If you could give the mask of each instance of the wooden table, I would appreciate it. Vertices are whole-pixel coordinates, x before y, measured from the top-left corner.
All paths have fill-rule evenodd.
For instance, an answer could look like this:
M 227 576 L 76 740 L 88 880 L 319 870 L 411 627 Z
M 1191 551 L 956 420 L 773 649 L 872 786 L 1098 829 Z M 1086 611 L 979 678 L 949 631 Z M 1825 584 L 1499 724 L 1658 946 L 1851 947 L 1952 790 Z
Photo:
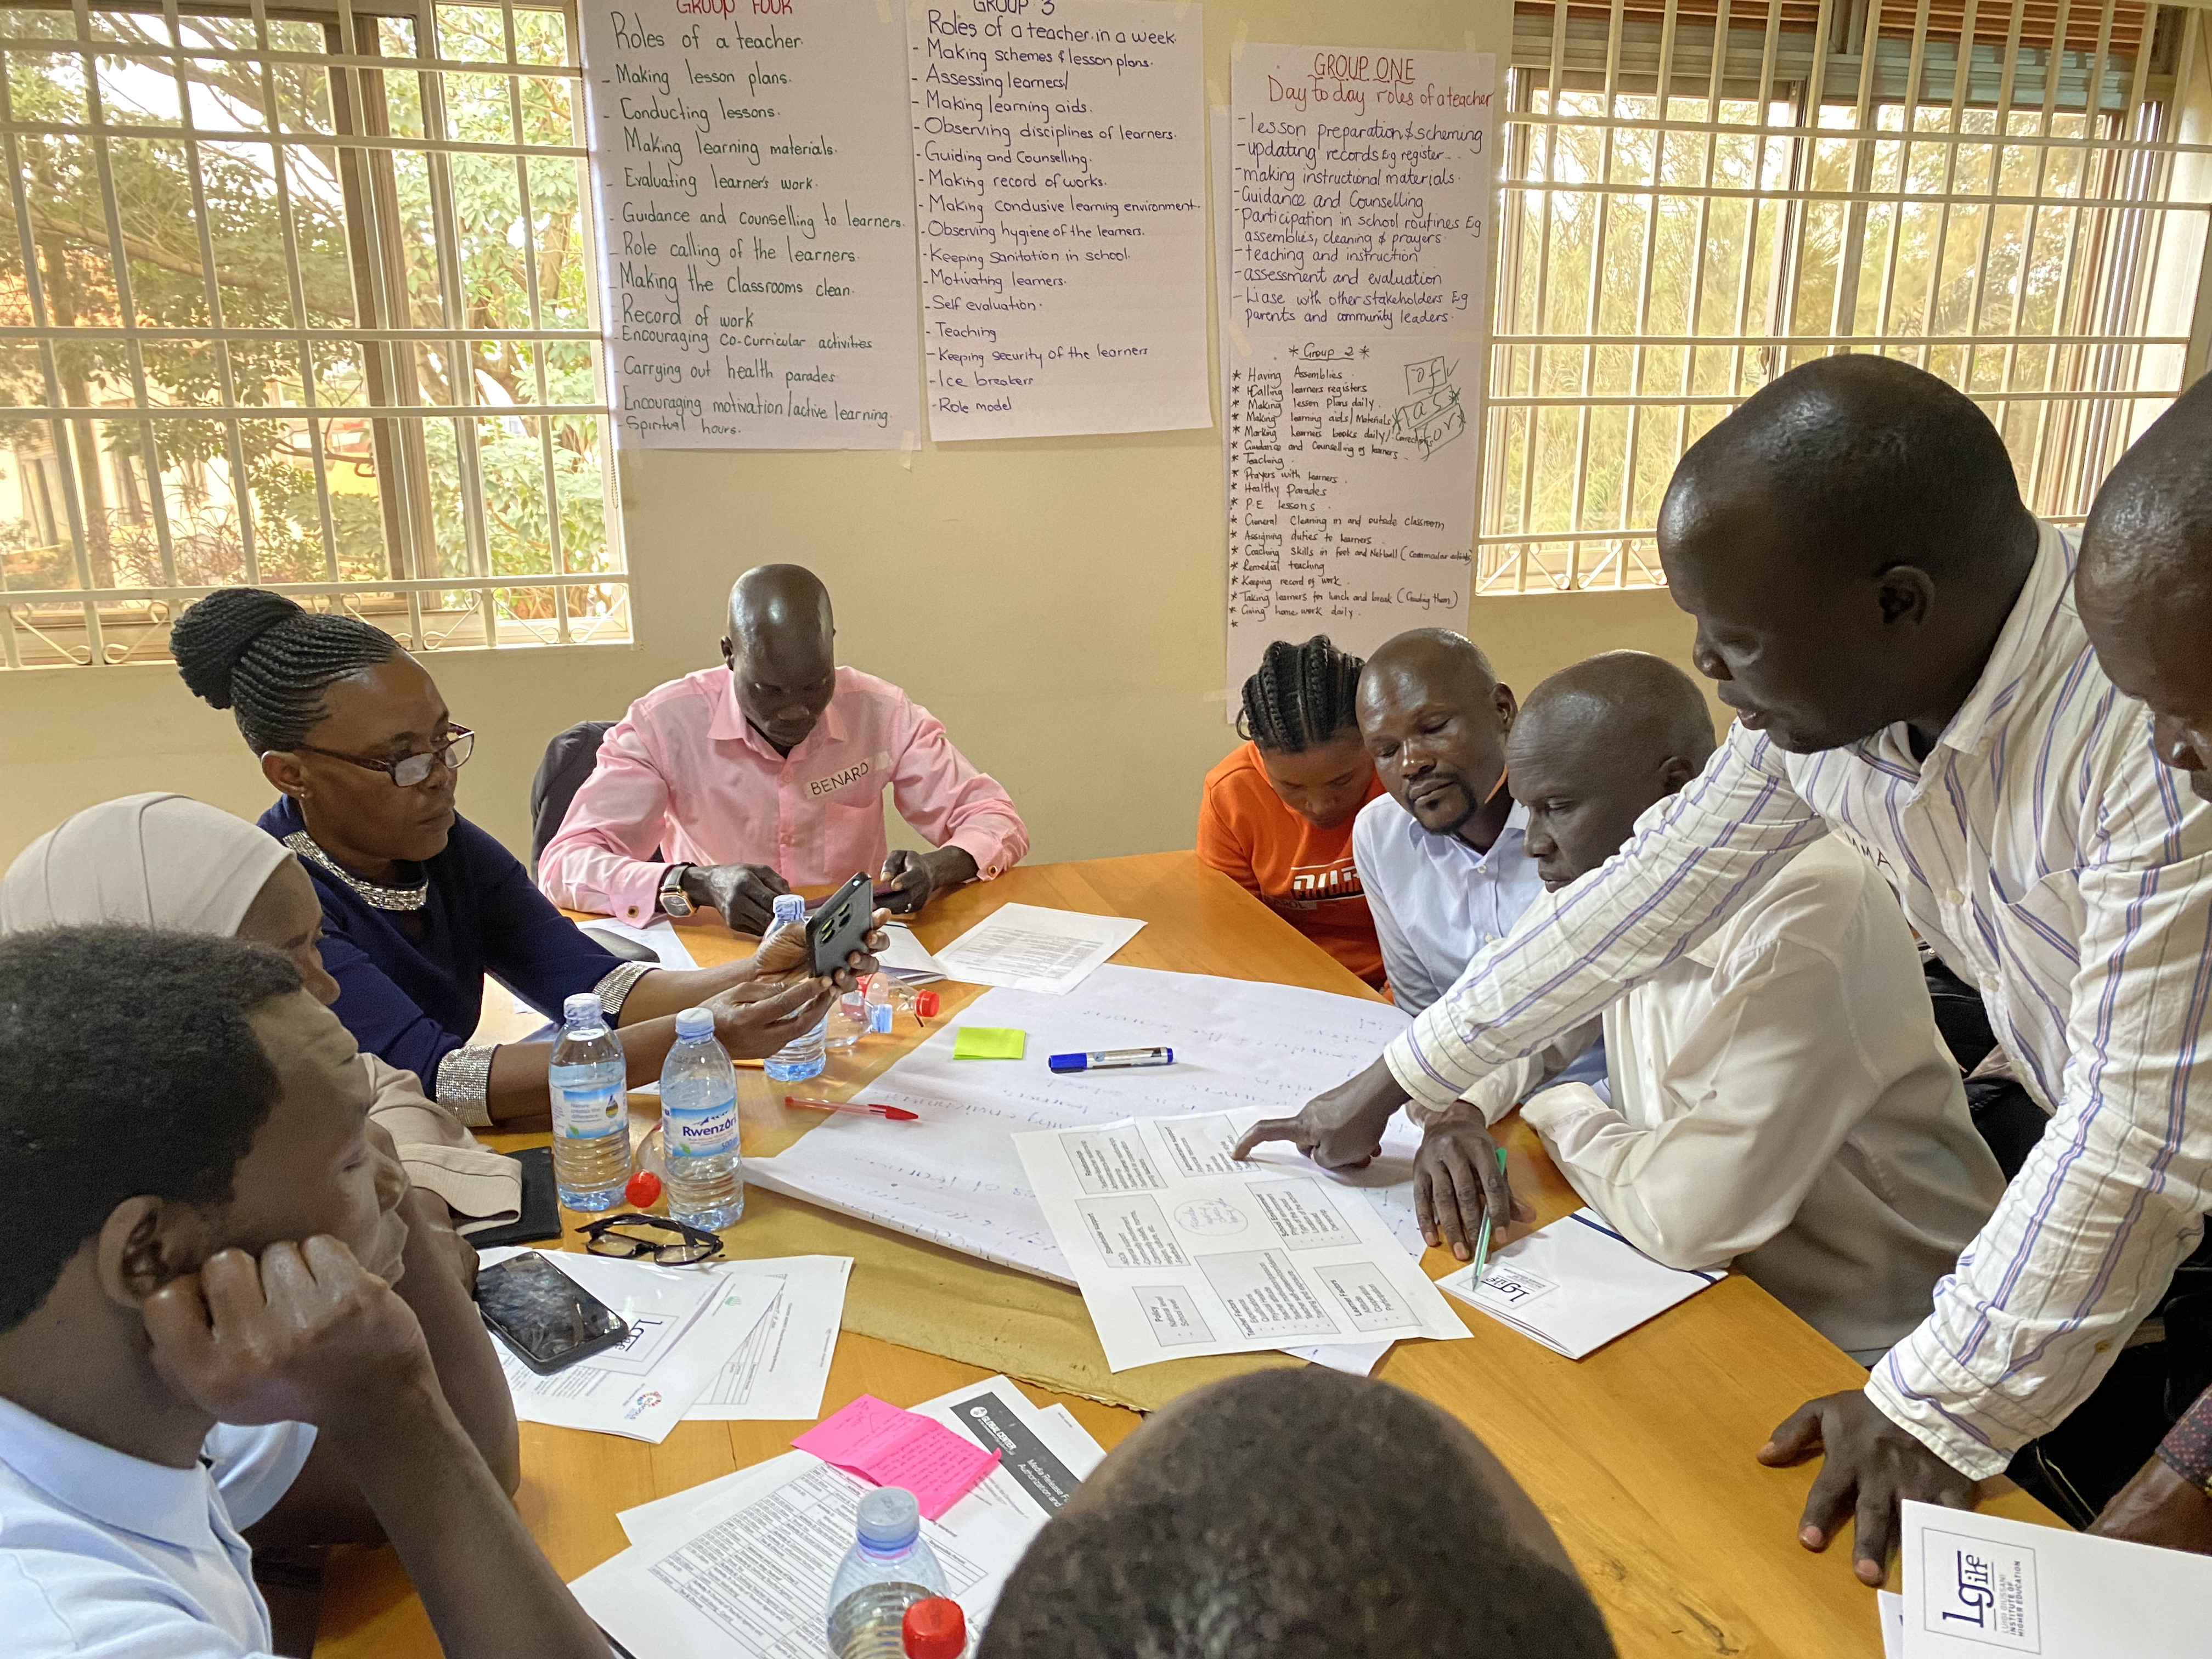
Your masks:
M 1624 1659 L 1696 1654 L 1805 1659 L 1881 1653 L 1872 1595 L 1855 1581 L 1844 1548 L 1813 1557 L 1793 1537 L 1813 1468 L 1770 1472 L 1751 1457 L 1771 1430 L 1808 1396 L 1859 1386 L 1864 1372 L 1749 1280 L 1736 1275 L 1581 1362 L 1570 1362 L 1468 1310 L 1469 1341 L 1400 1343 L 1376 1374 L 1448 1408 L 1487 1442 L 1546 1512 L 1604 1611 Z M 1239 888 L 1182 853 L 1018 868 L 995 882 L 965 888 L 930 908 L 915 931 L 933 949 L 1007 901 L 1141 918 L 1147 923 L 1116 962 L 1371 995 L 1365 987 Z M 615 1513 L 780 1454 L 804 1424 L 684 1423 L 661 1446 L 524 1424 L 520 1513 L 557 1571 L 570 1579 L 627 1547 Z M 318 1654 L 408 1659 L 440 1651 L 420 1607 L 389 1551 L 349 1551 L 332 1560 Z M 841 1339 L 824 1400 L 825 1414 L 864 1392 L 908 1405 L 981 1377 L 975 1367 L 847 1333 Z M 1548 1222 L 1578 1202 L 1517 1118 L 1505 1133 L 1514 1181 Z M 1028 1389 L 1041 1405 L 1059 1399 L 1109 1448 L 1137 1425 L 1133 1413 Z M 747 948 L 719 927 L 693 924 L 684 936 L 700 961 L 726 960 Z M 1984 1495 L 1997 1513 L 2056 1525 L 2047 1510 L 1999 1481 Z M 1438 1249 L 1423 1265 L 1436 1277 L 1458 1265 Z M 490 1136 L 505 1149 L 544 1142 L 542 1136 Z

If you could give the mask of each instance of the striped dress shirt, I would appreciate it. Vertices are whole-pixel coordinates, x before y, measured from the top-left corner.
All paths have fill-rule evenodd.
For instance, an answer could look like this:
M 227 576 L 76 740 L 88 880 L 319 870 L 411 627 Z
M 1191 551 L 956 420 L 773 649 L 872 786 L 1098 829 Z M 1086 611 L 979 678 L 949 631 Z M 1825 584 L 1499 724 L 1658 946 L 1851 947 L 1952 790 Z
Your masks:
M 1972 693 L 1925 761 L 1915 761 L 1901 724 L 1845 749 L 1798 757 L 1738 724 L 1698 779 L 1640 819 L 1630 845 L 1599 870 L 1542 901 L 1386 1051 L 1389 1069 L 1416 1101 L 1441 1109 L 1492 1070 L 1535 1050 L 1698 945 L 1808 842 L 1833 833 L 1871 860 L 1896 891 L 1913 927 L 1981 993 L 2014 1072 L 2054 1120 L 1919 1326 L 1875 1366 L 1866 1388 L 1876 1407 L 1962 1472 L 1978 1479 L 2002 1472 L 2013 1450 L 2061 1421 L 2088 1395 L 2197 1240 L 2212 1200 L 2212 1074 L 2197 1063 L 2212 981 L 2212 808 L 2188 795 L 2152 751 L 2145 709 L 2115 691 L 2097 665 L 2072 603 L 2073 544 L 2045 525 L 2033 570 Z

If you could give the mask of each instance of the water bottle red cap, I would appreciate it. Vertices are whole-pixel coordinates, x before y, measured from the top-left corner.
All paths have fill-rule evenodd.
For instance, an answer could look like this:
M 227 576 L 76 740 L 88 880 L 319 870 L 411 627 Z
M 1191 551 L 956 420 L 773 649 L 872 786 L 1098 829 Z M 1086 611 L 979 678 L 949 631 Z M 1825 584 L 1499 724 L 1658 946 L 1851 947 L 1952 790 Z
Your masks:
M 933 1018 L 937 1016 L 939 1011 L 939 1000 L 938 993 L 933 990 L 923 990 L 917 993 L 915 1004 L 917 1014 L 923 1018 Z
M 929 1597 L 910 1604 L 904 1613 L 902 1623 L 903 1648 L 908 1659 L 960 1659 L 966 1647 L 967 1635 L 963 1609 L 957 1601 L 946 1597 Z
M 649 1170 L 640 1170 L 631 1176 L 625 1186 L 625 1197 L 633 1207 L 639 1210 L 648 1209 L 660 1196 L 662 1184 L 658 1176 Z

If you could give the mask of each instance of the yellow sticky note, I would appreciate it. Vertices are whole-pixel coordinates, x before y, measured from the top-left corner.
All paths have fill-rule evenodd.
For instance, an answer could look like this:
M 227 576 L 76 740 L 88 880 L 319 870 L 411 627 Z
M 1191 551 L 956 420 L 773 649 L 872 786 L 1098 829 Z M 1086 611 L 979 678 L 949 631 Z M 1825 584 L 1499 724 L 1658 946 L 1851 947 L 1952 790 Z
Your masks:
M 1026 1033 L 1019 1029 L 961 1026 L 956 1031 L 953 1057 L 957 1059 L 982 1059 L 1019 1060 L 1024 1056 Z

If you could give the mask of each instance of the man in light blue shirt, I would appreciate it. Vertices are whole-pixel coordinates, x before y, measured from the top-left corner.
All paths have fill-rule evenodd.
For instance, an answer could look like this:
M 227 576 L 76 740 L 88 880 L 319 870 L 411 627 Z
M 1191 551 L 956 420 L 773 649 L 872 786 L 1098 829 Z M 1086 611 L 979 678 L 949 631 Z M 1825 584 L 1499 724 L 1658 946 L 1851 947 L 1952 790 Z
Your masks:
M 1506 788 L 1505 742 L 1517 711 L 1513 692 L 1498 681 L 1485 654 L 1464 635 L 1440 629 L 1400 634 L 1373 653 L 1361 676 L 1357 704 L 1361 734 L 1388 793 L 1364 806 L 1353 826 L 1353 859 L 1376 927 L 1393 1001 L 1411 1015 L 1437 1002 L 1486 948 L 1505 936 L 1546 889 L 1526 846 L 1527 813 Z M 1606 1090 L 1606 1056 L 1593 1021 L 1585 1048 L 1544 1087 L 1575 1081 Z
M 370 1091 L 352 1039 L 282 955 L 234 940 L 100 927 L 0 939 L 0 1189 L 36 1195 L 38 1224 L 20 1228 L 0 1261 L 0 1630 L 12 1659 L 95 1653 L 106 1659 L 258 1659 L 271 1651 L 270 1626 L 238 1528 L 259 1518 L 298 1474 L 311 1443 L 329 1448 L 398 1552 L 446 1650 L 482 1659 L 605 1659 L 606 1646 L 523 1529 L 500 1484 L 443 1398 L 421 1327 L 406 1302 L 361 1262 L 393 1261 L 404 1241 L 397 1185 L 383 1182 L 367 1132 Z
M 1526 814 L 1505 788 L 1505 739 L 1517 710 L 1511 689 L 1498 684 L 1484 653 L 1463 635 L 1440 629 L 1400 634 L 1373 653 L 1360 678 L 1357 708 L 1361 734 L 1388 793 L 1364 806 L 1353 825 L 1354 860 L 1376 926 L 1393 1001 L 1410 1014 L 1436 1003 L 1484 946 L 1505 935 L 1545 889 L 1525 847 Z

